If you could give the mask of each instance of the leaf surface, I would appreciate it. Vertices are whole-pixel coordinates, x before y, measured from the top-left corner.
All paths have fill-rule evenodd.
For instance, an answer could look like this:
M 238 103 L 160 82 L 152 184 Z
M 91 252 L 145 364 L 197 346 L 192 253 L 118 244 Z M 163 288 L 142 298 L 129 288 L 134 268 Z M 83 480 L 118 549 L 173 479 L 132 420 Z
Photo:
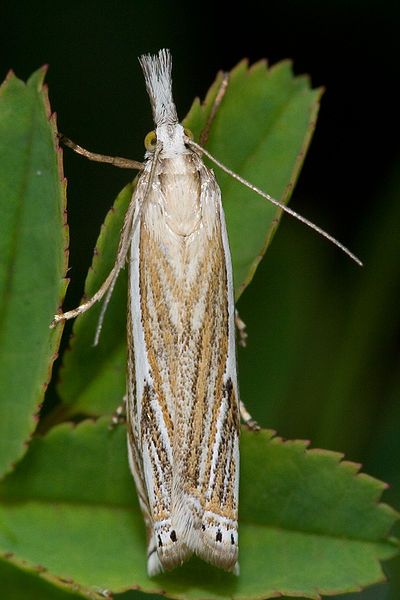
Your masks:
M 240 520 L 240 577 L 234 577 L 195 559 L 171 573 L 152 579 L 146 576 L 146 549 L 143 519 L 138 507 L 126 457 L 126 435 L 123 427 L 109 432 L 108 418 L 95 422 L 87 421 L 74 428 L 67 423 L 56 427 L 44 438 L 34 440 L 29 452 L 17 468 L 0 486 L 0 552 L 13 556 L 14 562 L 22 561 L 28 567 L 45 569 L 47 576 L 79 583 L 81 592 L 94 598 L 99 588 L 120 592 L 133 588 L 178 598 L 222 598 L 249 599 L 266 598 L 281 594 L 314 598 L 323 593 L 330 594 L 354 590 L 384 579 L 379 561 L 393 556 L 397 552 L 396 542 L 388 537 L 397 514 L 387 506 L 378 502 L 385 485 L 365 475 L 359 475 L 357 465 L 341 461 L 341 455 L 321 450 L 307 450 L 304 441 L 284 442 L 267 431 L 254 434 L 244 431 L 241 442 L 242 462 Z
M 55 137 L 56 131 L 55 119 L 51 115 L 46 91 L 42 84 L 45 72 L 43 68 L 32 75 L 26 84 L 10 74 L 0 88 L 0 345 L 0 476 L 9 470 L 26 450 L 26 444 L 36 425 L 35 416 L 40 407 L 58 347 L 62 329 L 51 331 L 48 326 L 65 293 L 65 284 L 67 233 L 65 222 L 65 185 Z
M 76 600 L 81 599 L 85 596 L 72 592 L 70 583 L 66 588 L 61 581 L 59 583 L 64 589 L 49 583 L 38 573 L 34 574 L 13 566 L 12 563 L 0 560 L 0 577 L 2 598 L 6 600 Z

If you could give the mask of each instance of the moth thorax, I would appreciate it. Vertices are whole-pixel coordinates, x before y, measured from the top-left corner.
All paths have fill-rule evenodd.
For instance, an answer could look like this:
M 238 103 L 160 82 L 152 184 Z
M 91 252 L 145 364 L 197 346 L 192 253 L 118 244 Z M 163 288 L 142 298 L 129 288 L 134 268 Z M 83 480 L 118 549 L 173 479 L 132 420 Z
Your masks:
M 174 124 L 161 124 L 156 127 L 157 142 L 162 143 L 162 153 L 164 157 L 171 157 L 175 155 L 187 152 L 184 140 L 185 135 L 183 126 L 178 123 Z

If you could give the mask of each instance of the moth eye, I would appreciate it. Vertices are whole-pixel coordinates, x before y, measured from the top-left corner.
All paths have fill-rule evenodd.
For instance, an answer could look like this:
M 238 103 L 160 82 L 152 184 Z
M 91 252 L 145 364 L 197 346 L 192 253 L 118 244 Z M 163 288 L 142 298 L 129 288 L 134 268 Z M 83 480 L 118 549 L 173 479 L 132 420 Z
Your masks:
M 187 128 L 184 128 L 184 133 L 186 137 L 187 137 L 191 140 L 195 139 L 194 138 L 194 136 L 191 130 Z
M 157 136 L 155 131 L 154 130 L 149 132 L 146 136 L 144 140 L 144 143 L 146 150 L 150 151 L 154 151 L 156 147 L 157 141 Z

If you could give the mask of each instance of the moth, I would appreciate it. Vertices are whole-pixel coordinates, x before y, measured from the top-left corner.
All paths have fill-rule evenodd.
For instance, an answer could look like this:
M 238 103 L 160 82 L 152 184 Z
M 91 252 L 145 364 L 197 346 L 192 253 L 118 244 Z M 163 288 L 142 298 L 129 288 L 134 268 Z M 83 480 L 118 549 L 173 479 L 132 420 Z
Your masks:
M 185 142 L 191 136 L 178 121 L 171 88 L 171 56 L 163 50 L 156 57 L 142 56 L 141 61 L 156 127 L 146 138 L 146 163 L 135 192 L 136 215 L 140 221 L 132 232 L 130 252 L 128 335 L 129 340 L 127 417 L 129 458 L 148 532 L 148 573 L 153 575 L 181 564 L 193 553 L 225 570 L 236 570 L 238 557 L 239 401 L 236 371 L 234 304 L 231 260 L 219 186 L 213 174 L 204 164 L 199 154 Z
M 128 352 L 126 411 L 128 435 L 128 456 L 147 530 L 148 545 L 147 562 L 148 574 L 152 576 L 180 565 L 193 554 L 222 569 L 238 573 L 238 513 L 240 416 L 247 422 L 252 419 L 239 399 L 236 363 L 234 289 L 230 252 L 220 190 L 214 174 L 202 161 L 203 153 L 242 183 L 295 216 L 350 253 L 330 236 L 225 167 L 192 139 L 192 134 L 179 123 L 172 95 L 171 56 L 168 50 L 161 50 L 156 56 L 145 55 L 140 58 L 156 128 L 145 137 L 146 152 L 144 162 L 131 165 L 140 170 L 135 190 L 126 214 L 115 264 L 107 279 L 92 298 L 74 310 L 56 315 L 53 324 L 84 312 L 106 294 L 98 332 L 118 274 L 128 257 L 129 271 L 127 328 Z

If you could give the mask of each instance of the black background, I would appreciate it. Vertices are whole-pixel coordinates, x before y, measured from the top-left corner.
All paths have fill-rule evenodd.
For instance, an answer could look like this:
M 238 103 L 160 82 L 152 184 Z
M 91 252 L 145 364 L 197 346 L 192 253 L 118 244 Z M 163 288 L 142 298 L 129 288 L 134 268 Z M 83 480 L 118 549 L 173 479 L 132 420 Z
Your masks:
M 23 79 L 42 64 L 50 64 L 47 78 L 53 108 L 57 111 L 60 130 L 86 147 L 101 152 L 141 158 L 143 152 L 142 139 L 152 123 L 136 57 L 141 53 L 169 46 L 174 56 L 174 92 L 180 115 L 185 115 L 195 95 L 203 97 L 217 70 L 230 68 L 245 56 L 252 62 L 266 56 L 271 64 L 283 58 L 292 58 L 296 73 L 310 73 L 314 86 L 325 86 L 319 124 L 296 193 L 296 208 L 324 222 L 341 239 L 351 245 L 351 238 L 398 157 L 399 141 L 396 130 L 399 93 L 395 88 L 398 82 L 399 34 L 399 2 L 315 1 L 246 2 L 236 6 L 216 2 L 100 1 L 94 2 L 3 2 L 1 10 L 0 65 L 3 76 L 10 67 Z M 67 155 L 66 170 L 69 180 L 70 225 L 73 230 L 72 259 L 73 270 L 83 276 L 87 263 L 83 264 L 81 245 L 92 247 L 105 211 L 116 192 L 130 175 L 107 168 L 86 164 Z M 303 208 L 310 201 L 312 208 Z
M 179 113 L 183 118 L 195 96 L 203 97 L 219 69 L 228 70 L 245 56 L 251 63 L 266 56 L 271 64 L 286 57 L 293 60 L 295 74 L 309 73 L 314 87 L 324 86 L 319 122 L 290 206 L 327 229 L 355 252 L 363 252 L 363 229 L 370 229 L 385 196 L 383 192 L 396 179 L 400 157 L 398 128 L 400 35 L 399 30 L 400 2 L 384 0 L 374 2 L 334 0 L 317 1 L 243 2 L 236 6 L 216 2 L 118 1 L 88 1 L 82 2 L 2 2 L 0 8 L 0 74 L 3 78 L 11 67 L 22 80 L 43 64 L 49 64 L 47 79 L 52 107 L 58 113 L 59 130 L 90 150 L 142 160 L 143 138 L 152 127 L 150 110 L 136 56 L 165 47 L 171 48 L 174 61 L 174 94 Z M 65 150 L 65 172 L 68 178 L 69 221 L 71 234 L 70 283 L 66 304 L 70 307 L 78 303 L 100 225 L 116 194 L 130 178 L 129 173 L 106 166 L 90 163 Z M 372 474 L 389 479 L 394 465 L 399 465 L 399 457 L 390 455 L 384 469 L 368 458 L 369 439 L 366 435 L 363 444 L 352 444 L 351 434 L 339 435 L 324 442 L 330 448 L 344 450 L 355 460 L 365 460 Z M 261 283 L 262 275 L 258 274 L 243 302 L 244 316 L 255 336 L 263 306 L 263 294 L 272 292 Z M 308 436 L 322 444 L 325 440 L 304 422 L 297 424 L 289 411 L 284 422 L 265 423 L 262 419 L 264 412 L 256 407 L 255 412 L 265 425 L 277 427 L 283 435 Z M 398 334 L 398 311 L 393 311 L 387 325 L 392 334 L 391 340 L 378 359 L 392 371 L 400 366 L 396 338 Z M 345 259 L 332 252 L 329 281 L 361 276 Z M 361 595 L 366 599 L 399 598 L 399 588 L 379 586 Z M 300 226 L 285 219 L 272 246 L 286 230 L 286 238 Z M 293 268 L 297 269 L 296 250 L 289 242 L 286 250 L 293 255 Z M 393 294 L 399 291 L 399 282 L 393 281 Z M 259 310 L 249 308 L 255 301 Z M 394 496 L 400 497 L 400 485 Z M 246 399 L 251 410 L 251 398 Z

